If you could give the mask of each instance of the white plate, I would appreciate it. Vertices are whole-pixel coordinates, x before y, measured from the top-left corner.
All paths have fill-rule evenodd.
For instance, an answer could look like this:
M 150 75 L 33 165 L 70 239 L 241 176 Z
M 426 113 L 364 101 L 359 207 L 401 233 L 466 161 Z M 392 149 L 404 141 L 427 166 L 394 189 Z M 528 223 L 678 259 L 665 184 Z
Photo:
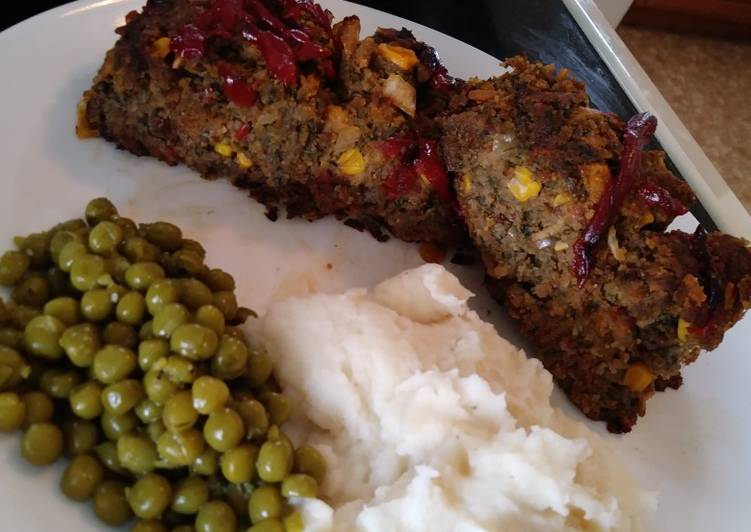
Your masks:
M 310 224 L 301 220 L 270 222 L 263 216 L 263 208 L 223 182 L 205 182 L 185 167 L 170 168 L 149 158 L 137 158 L 100 140 L 80 141 L 74 136 L 75 106 L 115 39 L 113 31 L 129 10 L 140 8 L 141 0 L 91 0 L 69 4 L 36 17 L 0 34 L 0 70 L 3 74 L 0 120 L 0 248 L 9 248 L 12 235 L 45 229 L 57 221 L 77 216 L 89 198 L 105 195 L 115 200 L 123 213 L 138 220 L 168 219 L 180 225 L 191 236 L 206 244 L 210 263 L 234 273 L 238 279 L 240 300 L 262 312 L 273 299 L 314 291 L 337 291 L 372 284 L 421 262 L 415 247 L 395 241 L 383 244 L 329 219 Z M 736 325 L 716 352 L 705 356 L 685 371 L 685 386 L 678 392 L 664 392 L 650 401 L 648 417 L 641 419 L 632 433 L 624 436 L 607 435 L 602 424 L 587 422 L 617 448 L 645 487 L 660 492 L 660 508 L 650 520 L 650 529 L 666 531 L 748 531 L 751 515 L 748 497 L 751 478 L 751 398 L 747 385 L 751 364 L 744 345 L 751 337 L 751 320 Z M 18 459 L 18 436 L 0 437 L 0 526 L 7 531 L 59 530 L 80 532 L 100 529 L 88 507 L 65 502 L 57 487 L 63 464 L 36 470 Z M 451 72 L 459 76 L 489 76 L 498 72 L 497 60 L 459 41 L 397 17 L 341 1 L 323 2 L 339 17 L 354 13 L 362 18 L 364 35 L 378 26 L 407 27 L 436 47 Z M 481 294 L 481 271 L 455 267 L 462 280 L 480 295 L 474 305 L 506 334 L 515 338 L 499 309 Z M 556 400 L 573 415 L 580 417 L 559 395 Z

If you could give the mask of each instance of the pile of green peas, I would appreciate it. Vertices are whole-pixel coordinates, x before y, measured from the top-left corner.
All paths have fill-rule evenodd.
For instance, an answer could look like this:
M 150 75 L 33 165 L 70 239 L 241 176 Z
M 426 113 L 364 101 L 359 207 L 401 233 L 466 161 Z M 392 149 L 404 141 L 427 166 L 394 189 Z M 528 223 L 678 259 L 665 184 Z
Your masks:
M 231 532 L 247 528 L 248 532 L 301 532 L 305 525 L 289 498 L 316 497 L 326 471 L 326 462 L 312 446 L 295 447 L 280 428 L 290 415 L 291 405 L 272 376 L 272 361 L 264 351 L 250 349 L 240 326 L 253 312 L 237 305 L 234 280 L 228 273 L 204 265 L 205 251 L 199 243 L 184 238 L 178 226 L 164 222 L 138 225 L 119 214 L 111 201 L 99 197 L 87 205 L 84 218 L 64 222 L 45 232 L 14 239 L 17 249 L 0 255 L 0 284 L 11 288 L 10 301 L 0 300 L 0 432 L 23 430 L 21 456 L 35 466 L 51 465 L 64 455 L 70 459 L 60 483 L 63 494 L 76 502 L 91 501 L 95 515 L 110 526 L 121 526 L 135 518 L 134 532 Z

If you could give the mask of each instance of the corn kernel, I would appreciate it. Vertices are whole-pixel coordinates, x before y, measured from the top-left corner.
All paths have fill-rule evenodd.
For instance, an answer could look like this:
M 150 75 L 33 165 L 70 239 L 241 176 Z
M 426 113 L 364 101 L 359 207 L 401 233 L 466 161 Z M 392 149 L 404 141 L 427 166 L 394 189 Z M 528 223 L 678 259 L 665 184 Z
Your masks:
M 378 45 L 378 50 L 381 56 L 398 66 L 401 69 L 407 71 L 411 69 L 420 62 L 413 50 L 383 43 Z
M 557 252 L 563 251 L 568 249 L 569 247 L 570 246 L 566 243 L 561 241 L 558 241 L 554 246 L 554 250 Z
M 170 37 L 161 37 L 152 43 L 151 48 L 151 53 L 152 57 L 159 59 L 163 59 L 169 54 L 170 50 Z
M 572 201 L 573 199 L 571 195 L 567 193 L 558 193 L 553 200 L 553 207 L 558 207 L 566 204 Z
M 232 147 L 228 144 L 219 142 L 214 145 L 214 151 L 219 154 L 225 157 L 231 157 L 233 153 Z
M 236 155 L 236 160 L 238 164 L 241 168 L 246 169 L 250 168 L 253 164 L 252 160 L 243 152 L 238 152 Z
M 521 202 L 525 202 L 538 196 L 542 187 L 541 184 L 533 179 L 533 174 L 527 167 L 517 167 L 514 172 L 514 177 L 508 182 L 507 186 L 514 197 Z
M 677 328 L 677 337 L 680 342 L 686 342 L 688 338 L 689 329 L 692 324 L 682 318 L 679 318 Z
M 473 186 L 472 182 L 472 178 L 471 174 L 467 173 L 465 173 L 462 177 L 462 188 L 464 193 L 466 194 L 470 192 L 471 192 Z
M 650 371 L 645 364 L 641 362 L 638 362 L 629 366 L 625 374 L 623 383 L 632 391 L 637 393 L 641 392 L 651 384 L 655 377 Z
M 654 216 L 650 213 L 646 213 L 641 217 L 639 223 L 641 228 L 642 227 L 648 225 L 654 222 L 655 220 Z
M 355 148 L 351 148 L 343 152 L 339 158 L 337 163 L 340 170 L 343 174 L 350 176 L 354 176 L 361 173 L 365 168 L 365 160 L 359 149 Z

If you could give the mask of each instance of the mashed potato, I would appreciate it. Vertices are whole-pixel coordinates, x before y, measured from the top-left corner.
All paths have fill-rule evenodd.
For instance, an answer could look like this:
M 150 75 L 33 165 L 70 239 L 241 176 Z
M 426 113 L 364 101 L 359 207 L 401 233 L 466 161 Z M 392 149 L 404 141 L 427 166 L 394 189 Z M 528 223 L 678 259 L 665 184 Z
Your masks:
M 310 500 L 298 500 L 309 531 L 432 532 L 595 530 L 638 530 L 641 515 L 652 503 L 597 436 L 549 405 L 553 381 L 538 361 L 525 356 L 467 307 L 468 291 L 441 266 L 426 265 L 390 279 L 371 290 L 354 290 L 342 295 L 320 295 L 291 299 L 272 306 L 260 324 L 262 341 L 277 362 L 277 375 L 284 390 L 298 406 L 291 430 L 295 439 L 305 438 L 326 456 L 330 468 L 321 493 L 332 506 Z

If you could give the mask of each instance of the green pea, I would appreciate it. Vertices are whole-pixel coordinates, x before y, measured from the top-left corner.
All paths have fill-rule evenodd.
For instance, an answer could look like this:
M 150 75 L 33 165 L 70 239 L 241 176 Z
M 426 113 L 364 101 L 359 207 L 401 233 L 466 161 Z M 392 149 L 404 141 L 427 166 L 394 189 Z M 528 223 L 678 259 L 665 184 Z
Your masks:
M 248 385 L 253 388 L 257 388 L 263 385 L 271 376 L 273 368 L 273 362 L 271 358 L 264 349 L 252 353 L 248 360 L 248 367 L 246 377 Z
M 301 474 L 292 474 L 283 479 L 281 486 L 281 492 L 283 496 L 287 498 L 294 497 L 300 497 L 313 498 L 317 497 L 318 485 L 315 479 L 309 475 Z
M 80 385 L 73 389 L 69 397 L 69 401 L 71 409 L 78 417 L 85 419 L 93 419 L 101 415 L 102 411 L 102 405 L 100 399 L 102 393 L 102 389 L 100 385 L 94 381 L 89 381 Z
M 95 515 L 104 523 L 115 527 L 123 525 L 132 518 L 132 512 L 126 496 L 126 486 L 123 482 L 116 480 L 108 480 L 101 483 L 97 488 L 94 494 L 93 505 Z
M 141 342 L 138 349 L 138 359 L 139 367 L 145 372 L 150 370 L 157 361 L 164 359 L 169 355 L 169 342 L 163 339 L 149 339 Z
M 31 373 L 31 368 L 16 350 L 5 346 L 0 346 L 0 366 L 4 371 L 4 377 L 0 383 L 0 387 L 12 388 L 19 384 L 24 379 L 28 378 Z
M 255 445 L 249 444 L 242 444 L 227 451 L 221 456 L 220 463 L 221 470 L 225 479 L 230 482 L 236 484 L 240 484 L 252 481 L 258 449 Z
M 94 376 L 101 382 L 105 384 L 111 384 L 124 379 L 130 375 L 137 366 L 137 357 L 131 350 L 121 346 L 106 345 L 95 354 L 92 367 Z
M 181 243 L 181 249 L 189 250 L 192 251 L 201 257 L 202 259 L 206 257 L 206 251 L 204 247 L 198 242 L 194 240 L 190 239 L 183 239 Z
M 195 527 L 197 532 L 235 532 L 237 525 L 237 519 L 233 510 L 225 501 L 214 500 L 208 502 L 202 506 L 196 518 Z
M 5 347 L 16 350 L 24 350 L 24 336 L 23 332 L 9 327 L 0 328 L 0 347 Z
M 154 317 L 152 327 L 153 333 L 156 337 L 165 338 L 170 338 L 179 327 L 189 322 L 190 315 L 187 309 L 182 305 L 178 303 L 167 303 L 162 309 L 158 311 Z
M 132 433 L 124 435 L 118 439 L 116 444 L 118 461 L 122 467 L 137 475 L 144 475 L 154 470 L 158 457 L 157 449 L 154 443 L 148 436 Z
M 144 319 L 146 311 L 146 306 L 144 296 L 139 292 L 129 292 L 117 301 L 116 316 L 119 321 L 125 324 L 135 326 L 141 324 Z
M 139 340 L 145 340 L 154 338 L 155 336 L 153 333 L 153 320 L 145 321 L 141 326 L 139 330 Z
M 230 396 L 230 392 L 226 383 L 219 379 L 208 376 L 202 376 L 194 381 L 192 387 L 192 405 L 198 413 L 206 415 L 210 414 L 224 407 Z
M 90 291 L 96 287 L 100 278 L 108 273 L 105 260 L 101 257 L 96 255 L 86 254 L 77 256 L 73 262 L 70 272 L 70 279 L 73 287 L 82 292 Z
M 170 344 L 171 350 L 180 354 L 183 356 L 192 360 L 205 360 L 211 358 L 215 354 L 218 347 L 218 338 L 215 332 L 203 326 L 196 324 L 185 323 L 175 329 L 170 339 Z
M 103 221 L 96 225 L 89 234 L 88 244 L 91 251 L 99 255 L 107 255 L 114 251 L 123 239 L 123 232 L 119 225 L 110 221 Z
M 260 400 L 265 406 L 272 424 L 281 425 L 289 419 L 291 412 L 291 403 L 287 397 L 279 393 L 273 392 L 267 392 L 260 395 Z
M 138 520 L 134 525 L 131 530 L 131 532 L 168 532 L 167 526 L 160 521 L 156 519 L 152 519 L 150 520 Z
M 125 284 L 125 273 L 132 263 L 125 257 L 113 250 L 106 259 L 107 264 L 107 268 L 110 273 L 113 282 L 121 284 Z
M 65 440 L 66 456 L 74 456 L 94 450 L 100 439 L 100 428 L 93 422 L 80 419 L 74 419 L 67 422 L 63 425 Z
M 119 214 L 116 208 L 108 198 L 100 197 L 92 200 L 88 203 L 85 209 L 85 218 L 88 224 L 93 227 L 101 222 L 114 219 Z
M 49 422 L 54 414 L 54 404 L 48 395 L 42 392 L 36 391 L 30 391 L 21 396 L 26 409 L 26 418 L 24 424 L 25 429 L 33 423 Z
M 207 484 L 202 478 L 195 476 L 190 476 L 180 481 L 175 488 L 171 505 L 171 509 L 179 514 L 188 515 L 196 514 L 200 509 L 209 499 L 209 490 Z
M 43 312 L 44 314 L 56 317 L 68 327 L 72 326 L 80 322 L 81 318 L 78 301 L 71 297 L 58 297 L 47 302 L 44 307 Z
M 213 475 L 218 471 L 219 465 L 219 454 L 214 450 L 208 447 L 200 456 L 199 455 L 191 466 L 191 470 L 196 474 L 209 477 Z
M 33 273 L 22 280 L 14 288 L 11 296 L 13 301 L 19 304 L 37 308 L 41 308 L 50 298 L 51 288 L 47 279 L 43 274 L 37 273 Z
M 46 371 L 41 375 L 40 382 L 40 389 L 52 397 L 58 399 L 68 399 L 73 390 L 81 383 L 81 377 L 77 372 L 70 370 L 51 369 Z
M 30 260 L 28 255 L 19 251 L 6 251 L 0 258 L 0 284 L 7 286 L 12 286 L 16 284 L 23 278 L 30 266 Z
M 112 218 L 112 220 L 121 230 L 123 235 L 123 239 L 132 237 L 137 236 L 138 232 L 137 224 L 131 219 L 117 215 Z
M 248 506 L 249 516 L 252 523 L 258 523 L 263 520 L 277 518 L 281 517 L 283 509 L 283 502 L 277 486 L 267 485 L 256 488 L 250 495 Z
M 143 238 L 136 236 L 130 236 L 125 241 L 122 247 L 122 253 L 130 262 L 156 262 L 160 257 L 161 253 L 158 247 L 152 244 Z
M 54 267 L 47 270 L 46 277 L 50 292 L 50 297 L 62 297 L 74 293 L 67 274 L 59 269 Z
M 185 384 L 192 383 L 196 378 L 198 370 L 193 362 L 179 355 L 174 355 L 167 358 L 167 359 L 162 370 L 169 378 L 173 382 L 179 384 Z
M 303 532 L 305 527 L 303 519 L 299 512 L 297 510 L 293 510 L 283 518 L 284 532 Z
M 126 283 L 131 289 L 143 292 L 146 292 L 151 285 L 156 281 L 165 277 L 165 273 L 161 266 L 154 262 L 139 262 L 130 266 L 125 273 L 125 279 Z
M 100 462 L 93 456 L 86 454 L 82 454 L 73 458 L 65 470 L 60 484 L 63 494 L 70 499 L 77 502 L 82 502 L 92 497 L 96 489 L 102 481 L 104 477 L 104 468 Z
M 237 314 L 238 310 L 238 304 L 234 293 L 229 291 L 222 291 L 213 293 L 212 304 L 220 310 L 224 314 L 226 321 L 231 322 Z
M 127 491 L 128 501 L 134 514 L 142 519 L 155 519 L 161 516 L 164 511 L 169 505 L 172 498 L 172 487 L 167 479 L 160 475 L 153 473 L 149 474 L 137 480 L 135 484 Z
M 252 439 L 259 438 L 267 433 L 269 425 L 269 421 L 267 413 L 264 406 L 258 401 L 252 398 L 248 398 L 232 402 L 232 406 L 242 418 L 247 431 L 247 436 Z
M 159 439 L 167 430 L 162 421 L 159 419 L 152 422 L 147 425 L 146 431 L 152 441 L 156 443 Z
M 59 252 L 56 264 L 62 271 L 67 273 L 71 272 L 75 260 L 80 257 L 88 254 L 88 249 L 82 241 L 78 240 L 72 240 L 64 245 Z
M 54 462 L 62 455 L 64 444 L 64 437 L 62 431 L 56 425 L 47 422 L 32 424 L 25 432 L 21 442 L 21 452 L 24 459 L 31 464 L 39 466 L 50 464 Z
M 162 466 L 168 468 L 188 466 L 194 463 L 197 458 L 203 453 L 205 447 L 205 443 L 203 438 L 198 430 L 192 428 L 181 432 L 164 432 L 159 438 L 157 442 L 158 451 L 164 465 Z
M 170 397 L 171 397 L 179 390 L 178 385 L 170 380 L 166 374 L 158 370 L 152 369 L 144 375 L 144 386 L 147 396 L 158 405 L 164 405 Z
M 139 402 L 145 398 L 145 394 L 143 386 L 139 380 L 131 379 L 127 379 L 108 385 L 101 393 L 101 402 L 105 410 L 111 414 L 121 416 L 133 409 Z
M 223 408 L 210 414 L 204 425 L 203 434 L 207 444 L 218 452 L 225 452 L 239 444 L 245 434 L 245 431 L 242 419 L 235 411 L 229 408 Z
M 290 452 L 286 442 L 279 440 L 267 441 L 261 446 L 256 464 L 257 471 L 260 478 L 266 482 L 280 482 L 290 473 L 293 464 L 290 458 Z
M 277 518 L 271 518 L 259 522 L 248 528 L 246 532 L 285 532 L 284 526 L 281 521 Z
M 0 395 L 0 432 L 10 432 L 18 430 L 23 426 L 27 414 L 26 405 L 18 394 L 11 392 L 2 392 Z
M 13 304 L 14 306 L 10 308 L 11 318 L 11 325 L 16 328 L 23 329 L 36 317 L 43 315 L 38 309 L 22 305 L 17 305 Z
M 181 279 L 182 291 L 181 301 L 190 311 L 194 312 L 203 306 L 210 305 L 213 300 L 213 296 L 211 290 L 203 283 L 195 278 Z M 217 331 L 218 335 L 223 331 Z
M 174 276 L 196 276 L 203 272 L 204 266 L 202 257 L 194 251 L 186 249 L 179 249 L 172 254 L 166 264 Z
M 248 504 L 248 492 L 250 491 L 251 485 L 247 483 L 243 484 L 227 484 L 220 480 L 219 481 L 222 485 L 226 486 L 223 491 L 223 499 L 230 505 L 237 516 L 241 516 L 244 521 L 247 514 Z
M 245 344 L 233 337 L 226 335 L 222 335 L 216 355 L 211 359 L 211 373 L 216 376 L 224 380 L 232 380 L 241 376 L 245 373 L 247 368 L 249 355 L 248 350 Z
M 311 476 L 320 485 L 324 480 L 327 469 L 327 465 L 325 460 L 321 454 L 312 446 L 305 445 L 299 448 L 295 451 L 295 464 L 294 468 L 296 473 L 300 473 Z
M 20 251 L 28 256 L 30 260 L 30 266 L 34 269 L 42 269 L 48 267 L 50 259 L 50 242 L 52 235 L 43 231 L 42 233 L 35 233 L 30 235 L 17 241 Z
M 160 279 L 152 284 L 147 291 L 145 300 L 149 312 L 152 316 L 156 316 L 166 306 L 180 301 L 182 291 L 180 282 L 173 279 Z
M 234 278 L 229 274 L 220 269 L 212 269 L 206 273 L 201 280 L 214 292 L 223 292 L 227 291 L 231 292 L 236 289 L 236 284 Z
M 135 349 L 139 344 L 138 334 L 133 327 L 117 321 L 114 321 L 107 324 L 102 332 L 102 339 L 105 344 L 121 346 L 130 349 Z
M 82 296 L 80 305 L 82 314 L 88 321 L 103 321 L 109 317 L 114 307 L 110 293 L 106 289 L 96 288 L 85 292 Z
M 122 415 L 111 414 L 105 410 L 100 419 L 100 423 L 105 436 L 109 439 L 114 441 L 135 430 L 138 425 L 138 418 L 130 411 Z
M 91 366 L 93 363 L 95 354 L 99 351 L 101 345 L 97 328 L 91 324 L 79 324 L 65 330 L 60 338 L 59 343 L 67 356 L 74 365 L 83 368 Z
M 117 446 L 115 441 L 108 441 L 96 446 L 94 450 L 103 465 L 109 470 L 119 475 L 126 475 L 127 471 L 122 466 L 119 461 L 117 450 Z
M 163 408 L 162 406 L 158 405 L 150 399 L 144 399 L 135 407 L 135 412 L 140 421 L 145 424 L 161 419 Z
M 170 398 L 165 405 L 162 415 L 162 420 L 169 431 L 180 432 L 192 427 L 198 419 L 199 414 L 194 407 L 190 391 L 181 391 Z
M 182 232 L 179 227 L 167 222 L 157 222 L 148 224 L 140 224 L 139 229 L 141 235 L 153 244 L 165 251 L 172 252 L 178 249 L 182 242 Z

